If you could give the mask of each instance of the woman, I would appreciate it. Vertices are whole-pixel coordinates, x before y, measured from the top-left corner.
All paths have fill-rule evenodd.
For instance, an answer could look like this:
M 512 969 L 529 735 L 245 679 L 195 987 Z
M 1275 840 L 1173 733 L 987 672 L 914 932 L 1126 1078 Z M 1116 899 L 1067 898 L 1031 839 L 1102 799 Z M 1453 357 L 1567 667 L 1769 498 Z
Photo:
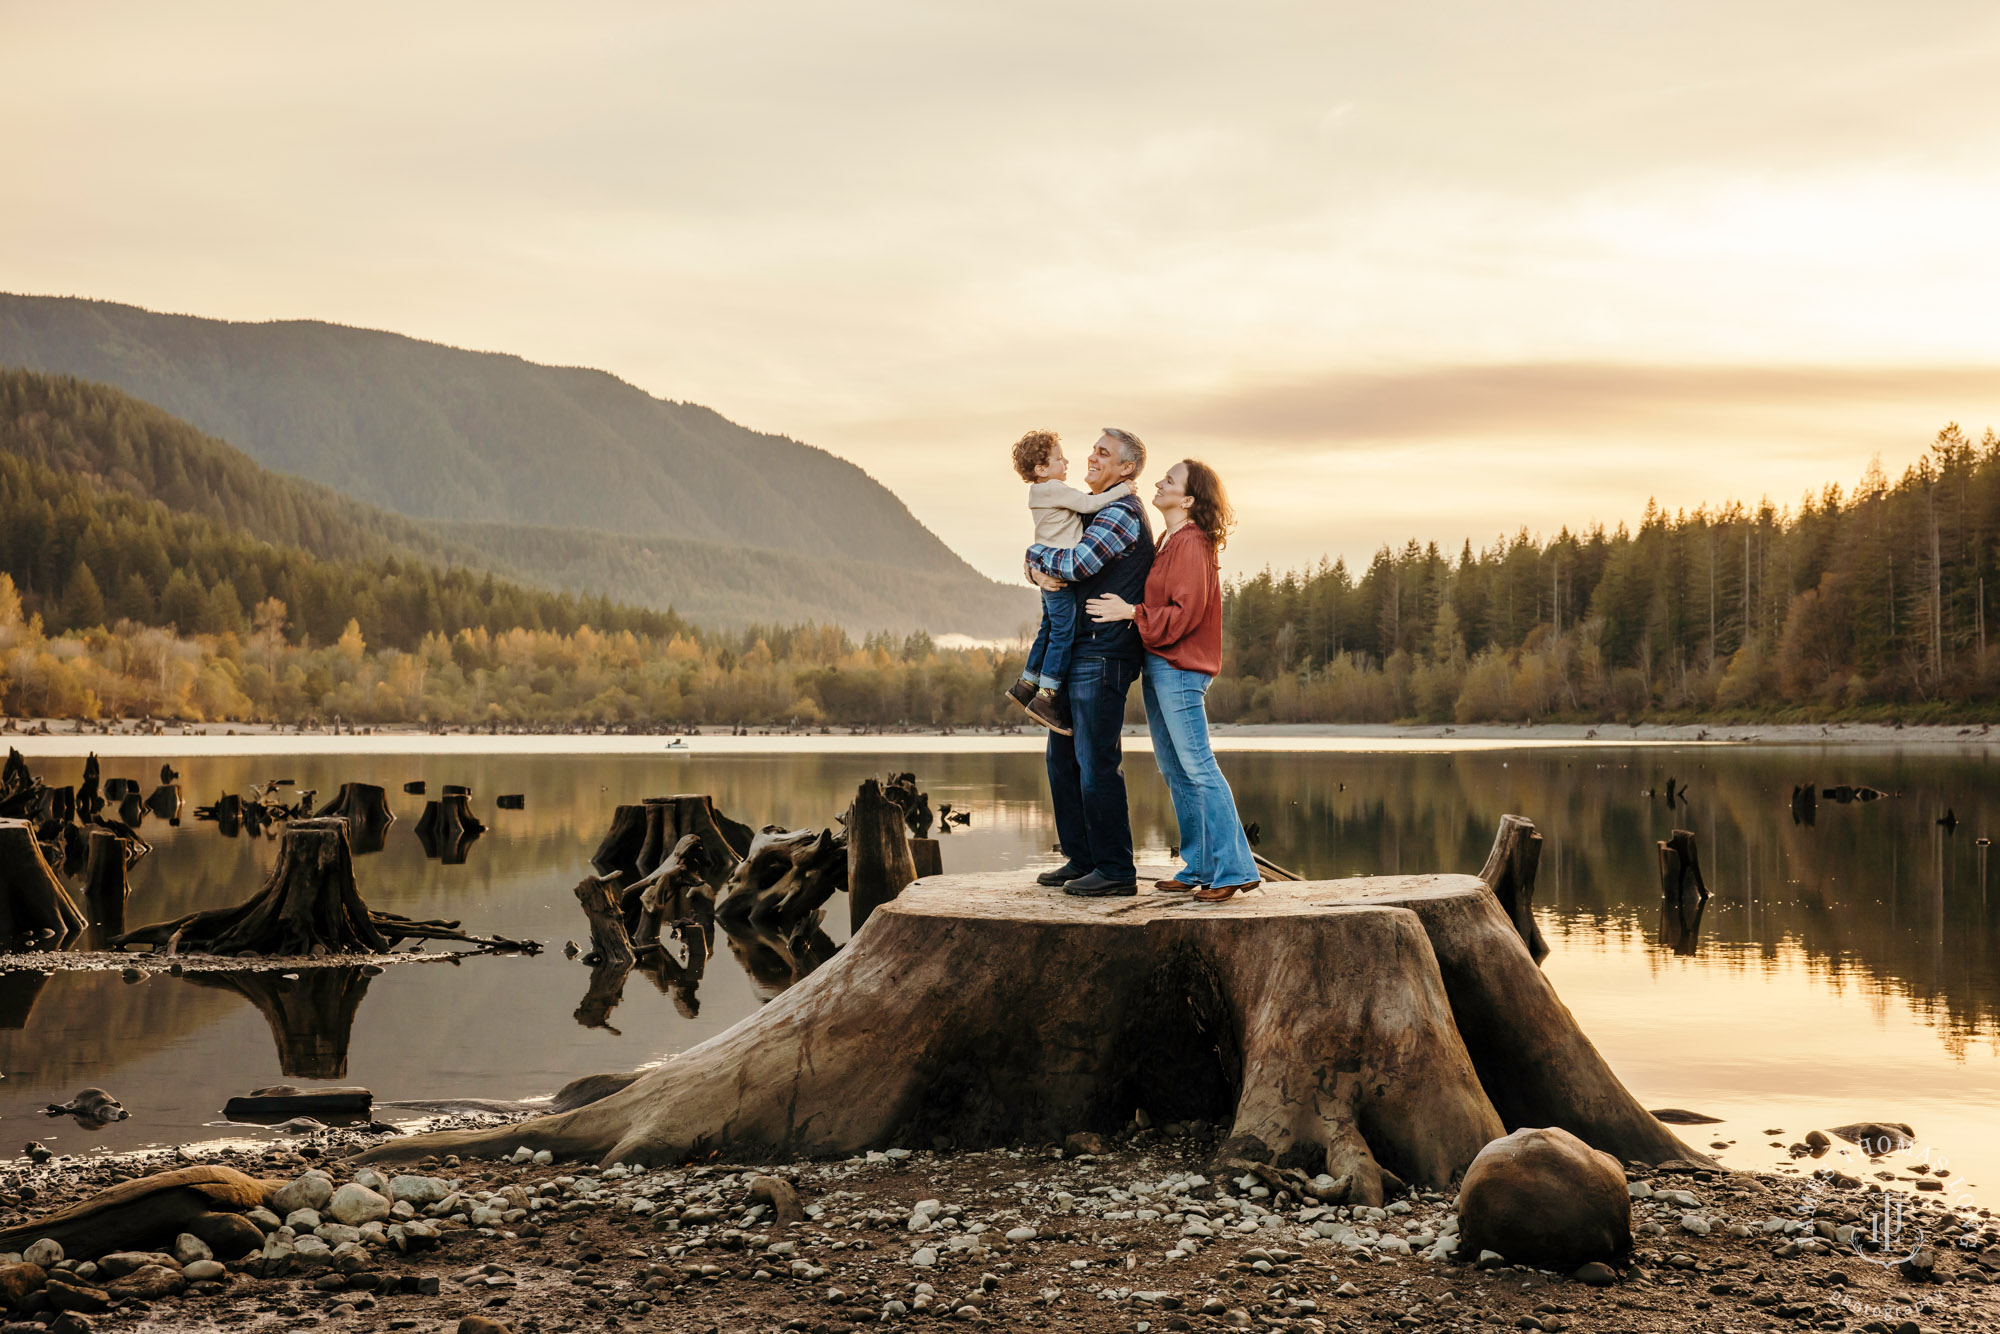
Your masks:
M 1165 531 L 1145 585 L 1144 602 L 1136 607 L 1113 594 L 1091 598 L 1085 608 L 1096 622 L 1132 619 L 1145 648 L 1143 695 L 1156 758 L 1175 807 L 1185 869 L 1155 887 L 1167 891 L 1194 891 L 1195 900 L 1217 903 L 1256 888 L 1260 877 L 1229 787 L 1211 750 L 1204 697 L 1221 665 L 1221 595 L 1217 556 L 1235 519 L 1215 470 L 1196 460 L 1184 460 L 1169 470 L 1156 486 L 1153 503 L 1165 519 Z

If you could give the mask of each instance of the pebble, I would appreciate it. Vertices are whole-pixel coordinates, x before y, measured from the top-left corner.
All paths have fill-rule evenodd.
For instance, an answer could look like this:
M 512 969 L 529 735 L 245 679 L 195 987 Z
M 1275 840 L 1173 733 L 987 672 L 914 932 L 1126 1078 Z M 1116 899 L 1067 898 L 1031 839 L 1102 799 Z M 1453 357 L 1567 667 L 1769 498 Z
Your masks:
M 915 1251 L 911 1258 L 911 1262 L 914 1266 L 926 1268 L 934 1266 L 938 1258 L 938 1252 L 928 1246 Z

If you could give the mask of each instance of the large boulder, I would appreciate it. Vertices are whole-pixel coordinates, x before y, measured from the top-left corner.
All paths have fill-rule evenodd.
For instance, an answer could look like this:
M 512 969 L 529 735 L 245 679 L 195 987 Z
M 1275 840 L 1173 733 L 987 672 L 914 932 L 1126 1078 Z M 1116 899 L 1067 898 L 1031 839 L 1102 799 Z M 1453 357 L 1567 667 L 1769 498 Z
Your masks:
M 1589 1262 L 1624 1256 L 1631 1248 L 1631 1208 L 1625 1175 L 1617 1160 L 1559 1128 L 1524 1128 L 1485 1145 L 1466 1171 L 1458 1199 L 1462 1256 L 1492 1250 L 1512 1262 L 1567 1271 Z
M 342 1186 L 333 1193 L 327 1205 L 327 1211 L 339 1223 L 352 1227 L 388 1218 L 392 1207 L 388 1199 L 361 1185 L 351 1183 Z

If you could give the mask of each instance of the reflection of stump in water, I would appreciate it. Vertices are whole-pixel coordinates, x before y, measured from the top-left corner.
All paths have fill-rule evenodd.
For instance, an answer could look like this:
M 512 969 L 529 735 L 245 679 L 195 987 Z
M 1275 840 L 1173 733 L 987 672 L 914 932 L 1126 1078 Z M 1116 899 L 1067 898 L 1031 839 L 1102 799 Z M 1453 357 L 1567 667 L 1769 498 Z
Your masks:
M 84 915 L 48 863 L 32 822 L 19 819 L 0 820 L 0 938 L 10 942 L 25 937 L 32 948 L 44 948 L 70 940 L 88 925 Z
M 756 922 L 720 921 L 732 954 L 748 975 L 761 1003 L 768 1003 L 834 957 L 840 947 L 821 929 L 822 914 L 816 911 L 798 923 L 788 926 Z
M 586 992 L 572 1016 L 581 1026 L 620 1033 L 607 1022 L 610 1014 L 622 1000 L 627 977 L 635 970 L 650 979 L 661 993 L 670 997 L 683 1017 L 694 1018 L 699 1014 L 698 988 L 704 974 L 709 947 L 707 931 L 695 922 L 676 924 L 671 934 L 685 943 L 685 962 L 657 942 L 640 948 L 634 960 L 600 960 L 593 965 Z
M 27 970 L 0 972 L 0 1030 L 17 1030 L 24 1029 L 36 1002 L 52 974 L 47 972 Z
M 300 968 L 294 981 L 276 972 L 193 972 L 182 975 L 184 980 L 198 986 L 235 992 L 251 1002 L 264 1016 L 277 1047 L 281 1071 L 285 1076 L 310 1079 L 336 1079 L 346 1077 L 353 1023 L 373 972 L 381 970 L 356 967 Z
M 359 856 L 382 851 L 388 829 L 396 819 L 388 804 L 386 792 L 381 786 L 367 783 L 344 783 L 331 801 L 314 813 L 314 820 L 337 817 L 347 820 L 349 844 L 353 855 Z
M 1694 833 L 1676 829 L 1668 840 L 1657 844 L 1662 897 L 1661 914 L 1661 941 L 1678 955 L 1693 956 L 1698 950 L 1700 924 L 1709 895 L 1700 867 Z

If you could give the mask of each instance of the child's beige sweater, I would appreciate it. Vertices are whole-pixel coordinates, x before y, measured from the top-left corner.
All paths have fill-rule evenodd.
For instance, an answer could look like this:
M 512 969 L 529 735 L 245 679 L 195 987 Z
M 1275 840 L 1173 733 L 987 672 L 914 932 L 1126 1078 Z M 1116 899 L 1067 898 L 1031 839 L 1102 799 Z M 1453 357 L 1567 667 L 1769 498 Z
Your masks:
M 1129 484 L 1121 482 L 1098 494 L 1080 490 L 1057 479 L 1031 483 L 1029 490 L 1029 507 L 1034 521 L 1037 544 L 1072 548 L 1079 543 L 1084 525 L 1083 515 L 1091 514 L 1132 493 Z

